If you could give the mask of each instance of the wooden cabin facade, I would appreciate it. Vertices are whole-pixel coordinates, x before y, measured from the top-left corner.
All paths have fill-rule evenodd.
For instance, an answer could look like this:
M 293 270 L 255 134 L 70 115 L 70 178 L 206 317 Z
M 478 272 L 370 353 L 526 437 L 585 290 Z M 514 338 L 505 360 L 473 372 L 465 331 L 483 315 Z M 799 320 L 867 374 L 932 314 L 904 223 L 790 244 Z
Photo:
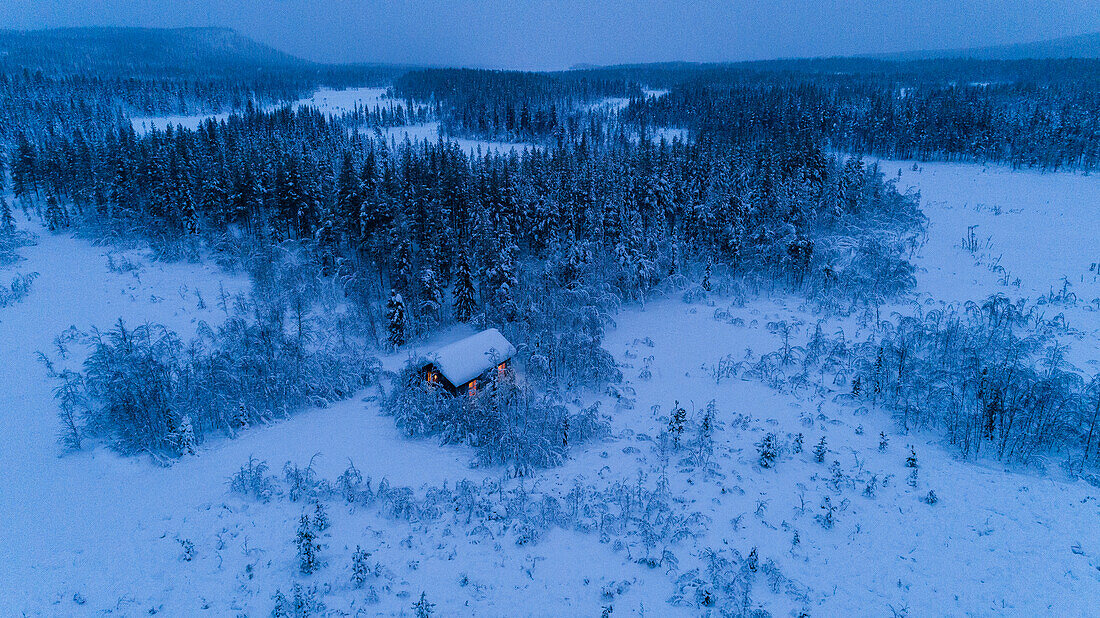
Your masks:
M 464 394 L 475 395 L 483 384 L 508 371 L 517 349 L 496 329 L 488 329 L 439 349 L 428 356 L 429 361 L 420 368 L 421 374 L 426 381 L 438 385 L 452 395 Z

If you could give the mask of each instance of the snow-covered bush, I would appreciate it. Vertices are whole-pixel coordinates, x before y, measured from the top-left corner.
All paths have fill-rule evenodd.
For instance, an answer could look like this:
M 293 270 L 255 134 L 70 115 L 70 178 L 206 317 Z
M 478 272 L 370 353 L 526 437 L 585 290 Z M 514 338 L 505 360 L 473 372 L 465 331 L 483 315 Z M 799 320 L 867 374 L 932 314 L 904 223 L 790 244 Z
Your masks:
M 858 347 L 856 363 L 868 387 L 861 396 L 889 408 L 903 425 L 940 428 L 965 456 L 991 455 L 998 458 L 1026 463 L 1041 453 L 1067 448 L 1077 452 L 1083 464 L 1096 448 L 1095 431 L 1100 390 L 1089 385 L 1097 383 L 1064 361 L 1062 348 L 1055 337 L 1065 328 L 1055 319 L 1048 319 L 1020 302 L 996 295 L 981 303 L 968 303 L 962 310 L 934 311 L 923 316 L 900 318 L 877 343 Z M 909 468 L 916 465 L 915 455 L 910 453 Z
M 25 274 L 17 274 L 13 276 L 10 283 L 6 286 L 0 282 L 0 308 L 2 308 L 19 302 L 29 294 L 33 284 L 39 275 L 36 271 Z
M 55 391 L 63 413 L 73 424 L 65 434 L 102 437 L 122 453 L 149 452 L 173 456 L 195 451 L 195 446 L 213 432 L 231 436 L 244 427 L 273 421 L 303 407 L 320 405 L 346 398 L 376 377 L 378 365 L 350 340 L 338 337 L 309 342 L 299 333 L 287 334 L 282 314 L 261 303 L 252 302 L 216 329 L 201 324 L 197 337 L 185 346 L 176 334 L 159 325 L 147 324 L 130 329 L 121 320 L 107 332 L 94 330 L 83 338 L 90 352 L 81 371 L 50 371 L 61 383 Z M 254 312 L 256 319 L 249 319 L 246 312 Z
M 570 444 L 601 437 L 607 433 L 607 423 L 599 416 L 597 407 L 587 408 L 573 415 L 551 395 L 537 392 L 532 386 L 518 384 L 512 375 L 497 376 L 486 382 L 475 395 L 450 395 L 436 385 L 423 379 L 419 371 L 423 360 L 411 360 L 394 380 L 392 391 L 383 403 L 383 412 L 394 417 L 396 425 L 411 437 L 438 436 L 442 442 L 467 444 L 475 448 L 481 462 L 492 465 L 506 464 L 517 474 L 524 474 L 528 469 L 555 466 L 565 460 Z
M 273 497 L 275 489 L 274 484 L 275 478 L 268 474 L 268 467 L 266 463 L 250 457 L 248 463 L 240 468 L 230 481 L 230 489 L 234 492 L 249 496 L 262 502 L 267 502 Z
M 14 223 L 9 227 L 5 226 L 4 221 L 0 219 L 0 267 L 6 266 L 22 259 L 17 252 L 19 248 L 35 244 L 35 237 L 29 233 L 14 229 Z M 10 208 L 0 195 L 0 216 L 5 210 Z M 10 210 L 6 210 L 6 212 L 10 215 Z

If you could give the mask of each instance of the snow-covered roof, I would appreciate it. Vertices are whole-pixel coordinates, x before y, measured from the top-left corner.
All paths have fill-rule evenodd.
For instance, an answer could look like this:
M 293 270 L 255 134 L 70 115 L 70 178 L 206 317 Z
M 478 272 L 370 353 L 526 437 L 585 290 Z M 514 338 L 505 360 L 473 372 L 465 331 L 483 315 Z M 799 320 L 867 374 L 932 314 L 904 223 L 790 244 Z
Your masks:
M 452 385 L 460 386 L 474 379 L 493 366 L 511 358 L 516 352 L 516 348 L 494 327 L 438 349 L 428 357 L 435 367 Z

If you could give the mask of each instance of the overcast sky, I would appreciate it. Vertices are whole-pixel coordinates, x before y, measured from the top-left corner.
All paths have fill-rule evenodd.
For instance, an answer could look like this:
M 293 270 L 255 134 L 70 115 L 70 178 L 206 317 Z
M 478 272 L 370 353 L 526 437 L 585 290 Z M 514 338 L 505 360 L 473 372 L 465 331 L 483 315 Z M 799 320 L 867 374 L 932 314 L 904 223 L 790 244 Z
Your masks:
M 1100 31 L 1100 0 L 683 0 L 495 1 L 321 0 L 0 0 L 0 24 L 11 29 L 96 25 L 155 26 L 227 26 L 287 52 L 316 61 L 353 61 L 537 69 L 565 68 L 578 63 L 604 64 L 677 60 L 712 61 L 851 54 L 979 46 L 1036 40 Z

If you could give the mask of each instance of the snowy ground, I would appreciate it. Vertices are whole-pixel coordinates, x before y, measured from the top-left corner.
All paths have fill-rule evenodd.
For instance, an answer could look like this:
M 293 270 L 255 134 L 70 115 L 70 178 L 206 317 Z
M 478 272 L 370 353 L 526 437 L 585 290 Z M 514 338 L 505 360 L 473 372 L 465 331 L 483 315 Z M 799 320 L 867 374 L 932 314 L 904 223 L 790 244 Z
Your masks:
M 1089 615 L 1100 600 L 1100 508 L 1093 486 L 1032 470 L 1008 470 L 989 462 L 960 462 L 931 435 L 903 435 L 884 413 L 806 394 L 778 392 L 755 380 L 721 376 L 722 359 L 739 360 L 778 348 L 777 321 L 802 322 L 795 335 L 805 338 L 816 319 L 791 298 L 755 299 L 742 308 L 721 297 L 688 306 L 677 298 L 658 299 L 618 315 L 605 345 L 625 367 L 621 399 L 599 396 L 613 423 L 613 439 L 575 449 L 568 464 L 522 481 L 531 495 L 564 496 L 577 483 L 599 487 L 636 482 L 640 471 L 650 488 L 665 469 L 676 512 L 706 516 L 706 535 L 673 545 L 679 572 L 637 564 L 639 546 L 602 543 L 598 535 L 555 529 L 535 543 L 518 545 L 506 522 L 397 521 L 377 509 L 328 503 L 331 526 L 322 540 L 327 566 L 312 576 L 297 575 L 293 539 L 298 518 L 309 506 L 279 496 L 267 504 L 228 492 L 227 480 L 251 455 L 267 461 L 277 475 L 290 460 L 332 480 L 353 460 L 364 476 L 421 490 L 465 480 L 520 485 L 496 469 L 472 469 L 469 449 L 401 438 L 390 419 L 378 416 L 373 388 L 355 399 L 205 446 L 201 454 L 162 469 L 141 458 L 121 458 L 102 448 L 62 455 L 57 443 L 56 406 L 35 352 L 54 352 L 53 338 L 70 326 L 109 328 L 116 320 L 161 322 L 187 336 L 200 320 L 218 321 L 217 290 L 242 291 L 248 282 L 204 264 L 154 264 L 136 250 L 124 253 L 139 268 L 121 272 L 108 268 L 109 249 L 40 230 L 39 244 L 21 251 L 27 259 L 0 273 L 40 272 L 26 300 L 0 310 L 0 470 L 0 564 L 0 615 L 149 614 L 266 615 L 275 589 L 316 585 L 332 612 L 400 615 L 426 590 L 439 615 L 597 615 L 609 605 L 616 615 L 692 615 L 693 609 L 668 605 L 677 575 L 698 565 L 706 547 L 747 556 L 756 548 L 761 567 L 751 598 L 777 616 L 806 611 L 811 615 Z M 1097 305 L 1097 243 L 1088 235 L 1100 228 L 1100 182 L 1090 176 L 1020 172 L 970 165 L 885 162 L 884 170 L 903 169 L 898 185 L 919 187 L 930 223 L 928 243 L 918 256 L 918 294 L 928 304 L 978 299 L 997 291 L 1036 299 L 1068 279 L 1081 302 L 1058 309 L 1082 332 L 1073 360 L 1086 368 L 1099 359 Z M 714 475 L 682 462 L 688 450 L 676 451 L 665 468 L 655 443 L 676 400 L 688 410 L 691 428 L 711 399 L 719 413 Z M 349 559 L 358 544 L 380 565 L 371 593 L 350 586 Z M 773 469 L 760 468 L 755 445 L 770 431 L 788 448 Z M 826 496 L 837 509 L 831 530 L 816 521 Z M 969 225 L 977 225 L 982 247 L 972 253 L 961 245 Z M 909 444 L 921 463 L 915 488 L 907 484 Z M 457 328 L 421 345 L 425 349 L 453 340 L 465 332 Z M 830 449 L 823 464 L 814 461 L 812 449 L 822 436 Z M 383 359 L 389 368 L 400 366 L 408 351 Z M 804 451 L 793 453 L 793 435 L 804 434 Z M 873 474 L 878 480 L 874 498 L 863 493 Z M 934 506 L 920 501 L 931 489 L 940 497 Z M 856 337 L 858 325 L 831 323 Z
M 920 190 L 922 207 L 929 220 L 928 240 L 915 261 L 923 270 L 918 276 L 918 294 L 926 300 L 955 302 L 978 301 L 994 293 L 1048 304 L 1047 318 L 1063 312 L 1069 326 L 1081 332 L 1067 359 L 1092 373 L 1100 371 L 1100 240 L 1100 178 L 1078 174 L 1013 171 L 1008 167 L 964 164 L 918 163 L 919 171 L 912 171 L 913 161 L 883 161 L 880 165 L 889 178 L 901 171 L 898 188 Z M 976 247 L 973 252 L 963 246 L 972 226 Z M 1066 303 L 1058 298 L 1064 289 L 1071 295 Z

